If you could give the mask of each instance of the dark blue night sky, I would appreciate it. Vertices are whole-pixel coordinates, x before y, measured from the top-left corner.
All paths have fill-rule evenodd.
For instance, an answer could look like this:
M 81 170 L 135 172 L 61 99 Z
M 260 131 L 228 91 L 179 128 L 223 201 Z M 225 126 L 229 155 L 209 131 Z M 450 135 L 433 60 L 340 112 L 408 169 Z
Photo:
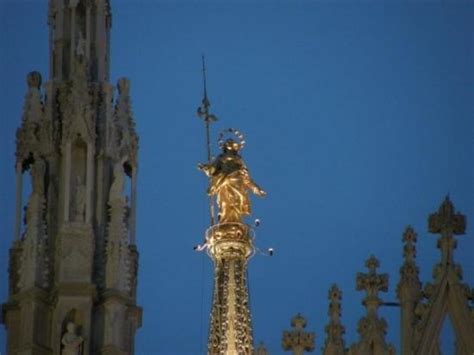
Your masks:
M 308 318 L 308 328 L 316 332 L 317 354 L 324 343 L 328 289 L 335 281 L 343 291 L 343 322 L 346 327 L 346 345 L 356 340 L 357 321 L 363 314 L 362 293 L 355 291 L 355 273 L 365 271 L 364 262 L 372 253 L 381 260 L 381 271 L 390 273 L 389 293 L 381 295 L 385 301 L 394 301 L 402 255 L 401 234 L 408 223 L 418 232 L 418 260 L 423 281 L 431 280 L 431 268 L 439 259 L 435 236 L 427 233 L 427 215 L 437 210 L 446 194 L 468 218 L 467 234 L 460 237 L 454 260 L 462 263 L 465 280 L 474 288 L 474 234 L 470 226 L 474 221 L 474 1 L 260 1 L 194 1 L 112 0 L 113 23 L 111 77 L 114 84 L 120 76 L 129 77 L 140 146 L 137 235 L 140 260 L 138 300 L 144 310 L 143 327 L 137 332 L 137 354 L 202 354 L 206 345 L 213 275 L 210 258 L 193 251 L 193 246 L 201 242 L 209 220 L 206 194 L 207 179 L 195 166 L 206 159 L 204 126 L 194 113 L 202 98 L 201 53 L 205 51 L 208 67 L 208 89 L 213 111 L 220 119 L 212 128 L 213 152 L 217 153 L 216 139 L 221 128 L 238 127 L 246 136 L 247 145 L 242 153 L 255 181 L 269 193 L 265 199 L 254 199 L 254 217 L 263 221 L 256 234 L 259 248 L 275 247 L 274 257 L 254 256 L 249 265 L 251 300 L 256 343 L 263 339 L 271 354 L 281 354 L 281 331 L 288 328 L 291 317 L 299 311 Z M 0 95 L 1 99 L 0 158 L 2 177 L 0 187 L 0 300 L 7 297 L 7 256 L 13 233 L 15 128 L 20 124 L 27 71 L 39 70 L 47 81 L 48 69 L 47 1 L 0 0 Z M 389 321 L 387 339 L 399 348 L 399 309 L 385 307 L 380 313 Z M 0 349 L 5 349 L 4 329 L 0 327 Z M 444 338 L 452 340 L 447 326 Z

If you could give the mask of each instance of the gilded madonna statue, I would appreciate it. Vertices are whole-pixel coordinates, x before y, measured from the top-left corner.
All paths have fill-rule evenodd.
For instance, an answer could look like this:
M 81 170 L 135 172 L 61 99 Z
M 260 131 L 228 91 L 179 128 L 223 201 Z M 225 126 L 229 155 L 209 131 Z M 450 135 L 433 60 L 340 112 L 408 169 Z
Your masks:
M 218 223 L 241 222 L 244 216 L 250 215 L 251 211 L 251 205 L 248 193 L 249 189 L 253 194 L 263 197 L 267 193 L 253 181 L 245 164 L 239 153 L 243 145 L 243 142 L 239 143 L 232 139 L 228 139 L 221 144 L 222 152 L 220 155 L 208 164 L 199 164 L 198 168 L 208 176 L 210 180 L 210 185 L 207 192 L 211 196 L 216 196 L 217 204 L 219 210 L 218 217 Z

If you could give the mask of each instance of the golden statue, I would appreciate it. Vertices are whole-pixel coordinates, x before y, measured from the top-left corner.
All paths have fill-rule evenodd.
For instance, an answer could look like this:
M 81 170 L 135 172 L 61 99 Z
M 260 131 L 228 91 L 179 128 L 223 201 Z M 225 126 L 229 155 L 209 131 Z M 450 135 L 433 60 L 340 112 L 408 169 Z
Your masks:
M 210 179 L 210 185 L 207 192 L 211 196 L 216 195 L 218 208 L 219 208 L 218 221 L 220 223 L 236 222 L 240 223 L 243 216 L 250 215 L 251 211 L 250 200 L 248 194 L 248 190 L 259 196 L 265 196 L 266 192 L 257 185 L 250 177 L 248 170 L 239 154 L 239 152 L 243 145 L 243 142 L 239 143 L 231 139 L 227 139 L 222 145 L 222 153 L 210 163 L 206 164 L 199 164 L 198 168 L 206 174 Z

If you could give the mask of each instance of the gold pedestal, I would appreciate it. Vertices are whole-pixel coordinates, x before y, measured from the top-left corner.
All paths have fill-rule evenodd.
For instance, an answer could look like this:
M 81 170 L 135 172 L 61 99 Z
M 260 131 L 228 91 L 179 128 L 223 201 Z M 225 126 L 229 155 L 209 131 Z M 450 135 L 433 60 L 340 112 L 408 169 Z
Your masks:
M 208 247 L 208 252 L 214 263 L 215 268 L 214 277 L 214 289 L 208 347 L 208 355 L 251 355 L 253 350 L 252 327 L 249 306 L 247 278 L 247 261 L 253 254 L 253 241 L 251 228 L 247 225 L 240 223 L 224 223 L 215 225 L 208 229 L 206 236 Z

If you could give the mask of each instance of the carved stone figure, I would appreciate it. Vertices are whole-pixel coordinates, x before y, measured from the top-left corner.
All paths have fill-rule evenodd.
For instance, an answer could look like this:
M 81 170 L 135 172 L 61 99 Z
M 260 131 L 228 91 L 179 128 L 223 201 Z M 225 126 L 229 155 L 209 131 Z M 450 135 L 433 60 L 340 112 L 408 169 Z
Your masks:
M 31 166 L 30 171 L 32 187 L 32 191 L 30 195 L 26 206 L 24 209 L 24 223 L 27 229 L 29 224 L 33 224 L 38 221 L 38 213 L 40 213 L 41 203 L 44 197 L 44 192 L 45 190 L 44 185 L 45 169 L 46 169 L 44 161 L 38 158 Z
M 81 57 L 79 58 L 85 57 L 86 53 L 86 41 L 81 31 L 79 31 L 78 34 L 77 45 L 76 49 L 76 53 L 77 57 Z
M 86 202 L 86 187 L 82 180 L 81 176 L 77 174 L 76 178 L 75 191 L 74 215 L 74 220 L 77 221 L 84 221 Z
M 219 223 L 236 222 L 240 222 L 243 216 L 250 215 L 251 211 L 251 206 L 248 194 L 248 190 L 259 196 L 265 196 L 266 192 L 257 185 L 250 177 L 248 170 L 239 154 L 242 144 L 228 138 L 222 146 L 223 152 L 214 160 L 209 164 L 199 164 L 198 168 L 204 172 L 210 179 L 210 185 L 208 191 L 208 195 L 217 195 L 217 203 L 219 210 Z
M 123 193 L 125 181 L 125 174 L 123 165 L 128 157 L 124 157 L 119 161 L 114 164 L 113 173 L 113 181 L 110 190 L 109 201 L 113 201 L 119 199 L 124 199 Z
M 62 337 L 61 341 L 63 348 L 61 354 L 64 355 L 82 355 L 82 346 L 84 339 L 80 336 L 76 334 L 76 325 L 72 322 L 68 322 L 66 333 Z

